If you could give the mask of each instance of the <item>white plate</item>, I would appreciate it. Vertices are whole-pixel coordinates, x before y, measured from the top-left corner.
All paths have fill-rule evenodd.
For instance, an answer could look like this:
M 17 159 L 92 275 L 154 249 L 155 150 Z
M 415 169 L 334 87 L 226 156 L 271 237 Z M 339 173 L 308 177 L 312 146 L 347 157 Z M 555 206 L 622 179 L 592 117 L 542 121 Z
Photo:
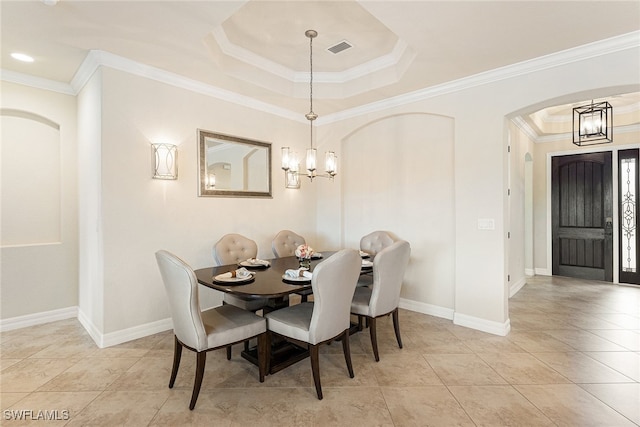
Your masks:
M 282 277 L 285 281 L 296 282 L 311 282 L 311 279 L 306 277 L 292 277 L 288 276 L 285 274 L 283 274 Z
M 223 273 L 213 277 L 213 280 L 217 282 L 232 283 L 241 283 L 248 282 L 254 279 L 254 274 L 249 275 L 251 276 L 241 278 L 237 277 L 229 277 L 227 274 L 229 273 Z
M 246 260 L 239 262 L 238 265 L 243 267 L 250 268 L 266 268 L 270 266 L 270 264 L 266 265 L 258 263 L 252 263 L 248 260 Z
M 369 254 L 363 251 L 360 251 L 360 254 L 361 258 L 369 258 L 370 256 Z
M 362 268 L 372 268 L 373 266 L 373 262 L 371 261 L 366 260 L 362 260 Z
M 323 255 L 320 253 L 314 253 L 313 255 L 312 253 L 311 259 L 319 259 L 323 258 Z

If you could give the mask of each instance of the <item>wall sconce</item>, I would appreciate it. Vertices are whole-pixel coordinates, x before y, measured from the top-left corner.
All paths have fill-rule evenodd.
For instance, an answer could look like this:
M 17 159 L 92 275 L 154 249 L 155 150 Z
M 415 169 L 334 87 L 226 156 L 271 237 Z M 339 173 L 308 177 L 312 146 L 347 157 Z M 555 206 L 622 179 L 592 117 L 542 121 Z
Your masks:
M 206 188 L 209 190 L 214 190 L 216 186 L 216 175 L 213 173 L 208 173 L 206 177 Z
M 177 165 L 177 145 L 159 143 L 161 144 L 151 144 L 152 152 L 152 179 L 176 180 L 178 172 Z
M 613 142 L 613 119 L 612 106 L 607 102 L 591 103 L 591 104 L 573 108 L 573 143 L 579 146 L 583 146 L 607 143 Z

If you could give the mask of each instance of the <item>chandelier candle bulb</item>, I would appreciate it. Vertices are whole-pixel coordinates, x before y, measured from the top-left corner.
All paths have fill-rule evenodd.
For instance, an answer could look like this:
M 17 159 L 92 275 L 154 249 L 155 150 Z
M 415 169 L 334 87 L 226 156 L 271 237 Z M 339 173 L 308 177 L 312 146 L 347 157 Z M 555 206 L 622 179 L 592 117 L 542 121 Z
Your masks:
M 328 175 L 329 173 L 330 177 L 332 177 L 336 174 L 337 166 L 337 157 L 334 152 L 330 151 L 328 151 L 325 156 L 325 168 Z
M 308 171 L 312 172 L 316 170 L 316 154 L 317 150 L 313 148 L 308 148 L 307 151 L 306 163 L 306 167 Z
M 282 147 L 281 151 L 281 155 L 282 159 L 281 160 L 282 166 L 281 166 L 283 170 L 287 171 L 290 167 L 291 159 L 291 155 L 290 148 L 288 147 Z

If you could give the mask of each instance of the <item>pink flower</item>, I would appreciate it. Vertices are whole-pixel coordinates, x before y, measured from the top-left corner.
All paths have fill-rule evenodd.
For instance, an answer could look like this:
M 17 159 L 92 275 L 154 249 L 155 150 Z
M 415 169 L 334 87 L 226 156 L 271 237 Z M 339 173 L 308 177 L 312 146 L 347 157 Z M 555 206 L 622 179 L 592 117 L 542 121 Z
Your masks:
M 300 259 L 310 259 L 314 252 L 313 248 L 305 244 L 298 246 L 295 251 L 295 255 Z

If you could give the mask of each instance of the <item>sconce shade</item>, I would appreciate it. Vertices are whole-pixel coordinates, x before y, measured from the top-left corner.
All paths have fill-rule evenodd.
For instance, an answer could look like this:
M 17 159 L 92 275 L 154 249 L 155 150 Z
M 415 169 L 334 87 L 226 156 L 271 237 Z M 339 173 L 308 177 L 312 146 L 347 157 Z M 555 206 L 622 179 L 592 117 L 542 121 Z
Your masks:
M 155 179 L 176 180 L 178 172 L 177 165 L 177 146 L 170 144 L 151 144 L 152 150 L 152 165 L 153 173 L 152 178 Z
M 593 103 L 583 106 L 573 108 L 573 144 L 580 146 L 584 146 L 607 143 L 613 142 L 613 116 L 611 103 L 606 102 Z

